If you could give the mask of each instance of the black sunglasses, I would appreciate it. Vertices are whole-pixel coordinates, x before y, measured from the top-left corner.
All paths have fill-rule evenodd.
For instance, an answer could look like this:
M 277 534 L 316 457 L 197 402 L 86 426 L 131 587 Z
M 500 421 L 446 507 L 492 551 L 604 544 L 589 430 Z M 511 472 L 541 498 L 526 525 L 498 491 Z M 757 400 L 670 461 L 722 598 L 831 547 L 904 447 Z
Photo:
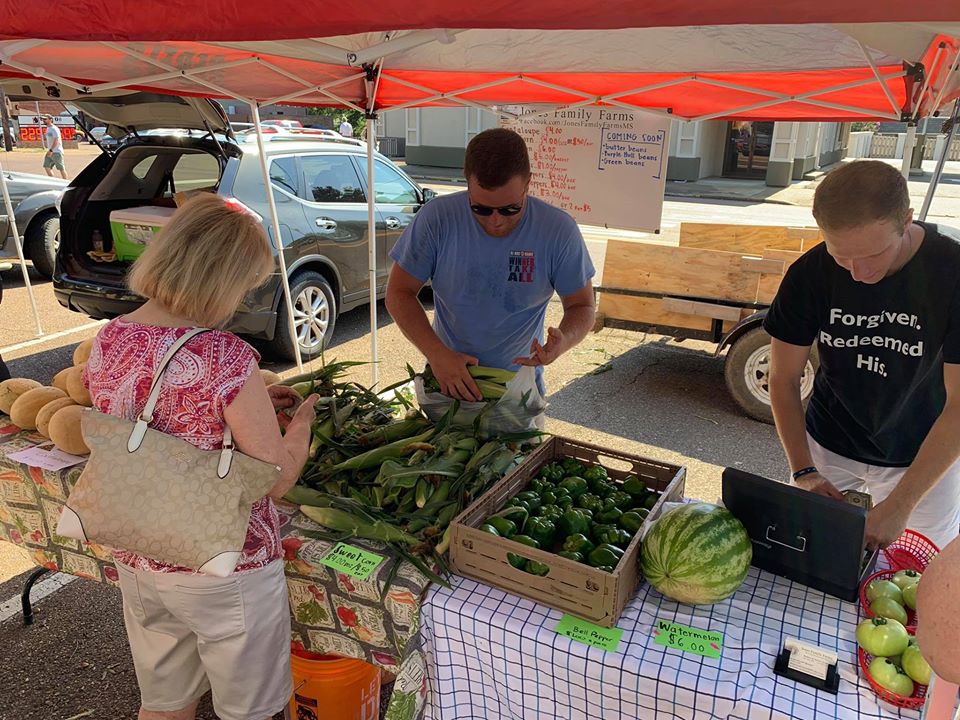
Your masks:
M 507 217 L 515 216 L 523 210 L 522 205 L 515 204 L 496 208 L 477 204 L 471 204 L 470 208 L 474 214 L 485 217 L 489 217 L 496 211 L 501 215 Z

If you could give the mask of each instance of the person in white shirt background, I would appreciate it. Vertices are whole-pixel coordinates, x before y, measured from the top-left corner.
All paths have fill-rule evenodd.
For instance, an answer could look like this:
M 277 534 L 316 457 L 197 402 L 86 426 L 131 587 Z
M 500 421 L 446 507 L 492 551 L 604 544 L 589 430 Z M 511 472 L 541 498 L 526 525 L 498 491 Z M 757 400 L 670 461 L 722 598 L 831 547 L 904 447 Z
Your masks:
M 342 136 L 350 138 L 353 137 L 353 126 L 344 115 L 341 123 L 339 127 L 339 131 Z
M 44 115 L 42 119 L 46 127 L 45 138 L 46 153 L 42 164 L 47 175 L 53 177 L 53 170 L 56 169 L 62 178 L 66 180 L 67 176 L 65 169 L 64 152 L 61 133 L 58 127 L 54 123 L 54 118 L 50 115 Z

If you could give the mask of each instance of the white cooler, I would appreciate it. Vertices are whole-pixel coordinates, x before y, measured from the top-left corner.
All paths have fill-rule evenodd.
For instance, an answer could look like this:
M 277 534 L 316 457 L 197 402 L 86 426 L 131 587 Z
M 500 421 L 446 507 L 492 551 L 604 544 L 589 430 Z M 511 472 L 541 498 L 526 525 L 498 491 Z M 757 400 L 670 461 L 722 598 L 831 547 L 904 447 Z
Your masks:
M 176 208 L 149 206 L 143 206 L 111 211 L 109 219 L 114 250 L 118 260 L 132 261 L 138 258 L 153 237 L 169 220 Z

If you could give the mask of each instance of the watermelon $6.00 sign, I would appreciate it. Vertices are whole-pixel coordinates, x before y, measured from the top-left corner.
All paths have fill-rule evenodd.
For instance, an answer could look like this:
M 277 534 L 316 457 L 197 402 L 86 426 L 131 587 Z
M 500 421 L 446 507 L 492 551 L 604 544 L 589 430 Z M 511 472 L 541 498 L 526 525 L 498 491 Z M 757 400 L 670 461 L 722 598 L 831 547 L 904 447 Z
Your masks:
M 746 578 L 752 558 L 752 543 L 743 525 L 725 508 L 706 503 L 685 504 L 667 512 L 656 521 L 644 539 L 641 551 L 641 569 L 648 582 L 665 596 L 682 603 L 696 605 L 717 603 L 733 595 Z

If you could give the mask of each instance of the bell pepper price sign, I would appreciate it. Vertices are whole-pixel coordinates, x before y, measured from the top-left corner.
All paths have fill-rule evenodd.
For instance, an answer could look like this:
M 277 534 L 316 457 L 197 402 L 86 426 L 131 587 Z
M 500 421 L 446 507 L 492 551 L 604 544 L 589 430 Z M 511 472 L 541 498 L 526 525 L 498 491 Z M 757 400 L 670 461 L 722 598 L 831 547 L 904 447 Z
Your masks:
M 339 543 L 318 562 L 322 564 L 362 581 L 366 580 L 375 568 L 384 561 L 384 557 L 341 542 Z
M 606 628 L 598 626 L 570 615 L 564 615 L 554 630 L 559 634 L 581 643 L 595 647 L 608 652 L 616 652 L 622 635 L 624 631 L 618 628 Z
M 702 630 L 663 620 L 658 620 L 654 629 L 654 643 L 659 645 L 710 658 L 721 658 L 724 634 L 720 632 Z

